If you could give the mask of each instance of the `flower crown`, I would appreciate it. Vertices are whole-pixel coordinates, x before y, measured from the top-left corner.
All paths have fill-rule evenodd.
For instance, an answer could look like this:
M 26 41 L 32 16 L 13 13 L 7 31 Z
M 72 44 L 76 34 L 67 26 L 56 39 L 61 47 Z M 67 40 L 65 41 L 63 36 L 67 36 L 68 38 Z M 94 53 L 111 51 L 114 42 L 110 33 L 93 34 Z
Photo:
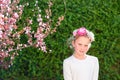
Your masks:
M 90 38 L 91 42 L 94 41 L 94 34 L 90 31 L 89 31 L 84 27 L 82 27 L 73 31 L 73 35 L 75 38 L 76 35 L 83 36 L 88 36 Z

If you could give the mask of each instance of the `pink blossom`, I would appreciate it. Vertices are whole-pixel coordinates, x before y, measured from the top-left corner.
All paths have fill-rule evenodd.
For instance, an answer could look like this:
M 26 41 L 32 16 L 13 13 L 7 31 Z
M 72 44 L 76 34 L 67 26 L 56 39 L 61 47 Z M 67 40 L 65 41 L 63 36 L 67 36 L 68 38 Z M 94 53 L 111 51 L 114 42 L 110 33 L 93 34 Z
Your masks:
M 17 25 L 13 25 L 13 28 L 16 29 L 19 27 Z
M 0 58 L 4 58 L 9 56 L 9 54 L 4 52 L 0 52 Z
M 0 30 L 0 38 L 2 38 L 3 31 Z
M 73 31 L 73 36 L 80 35 L 78 36 L 83 36 L 87 35 L 86 29 L 83 27 L 81 28 L 80 28 L 76 30 Z
M 77 34 L 83 36 L 87 34 L 86 31 L 87 30 L 83 27 L 79 29 L 78 28 Z
M 31 28 L 32 27 L 28 27 L 28 26 L 24 28 L 26 34 L 30 33 L 31 31 L 30 32 Z
M 32 20 L 29 20 L 29 24 L 32 24 Z
M 14 18 L 9 18 L 9 19 L 8 23 L 11 24 L 12 24 L 16 23 L 16 19 Z
M 2 3 L 5 4 L 10 4 L 11 2 L 11 0 L 2 0 Z
M 33 36 L 39 40 L 44 38 L 44 34 L 35 34 L 35 36 Z
M 12 10 L 9 6 L 7 10 L 8 10 L 8 13 L 12 12 Z
M 0 0 L 0 10 L 1 8 L 0 13 L 0 44 L 1 42 L 0 47 L 1 51 L 0 52 L 0 62 L 4 60 L 5 57 L 10 57 L 11 59 L 12 60 L 14 59 L 15 55 L 10 55 L 9 52 L 12 52 L 16 54 L 17 51 L 30 46 L 36 47 L 35 46 L 44 52 L 47 52 L 46 47 L 45 41 L 44 40 L 46 36 L 47 38 L 48 34 L 55 32 L 55 31 L 53 31 L 55 28 L 56 31 L 56 26 L 57 27 L 56 25 L 54 29 L 53 27 L 53 30 L 52 30 L 50 26 L 51 24 L 51 19 L 48 20 L 48 18 L 51 18 L 51 14 L 49 13 L 51 13 L 50 6 L 52 5 L 49 5 L 49 9 L 46 14 L 45 17 L 48 21 L 44 22 L 43 21 L 42 16 L 41 18 L 41 14 L 42 13 L 38 13 L 37 18 L 38 26 L 35 27 L 37 27 L 37 31 L 35 33 L 34 29 L 32 32 L 31 30 L 31 26 L 29 25 L 33 24 L 33 21 L 31 20 L 27 20 L 28 24 L 27 22 L 27 28 L 25 23 L 25 26 L 21 26 L 26 28 L 24 28 L 21 29 L 21 27 L 18 29 L 17 21 L 18 21 L 21 16 L 23 12 L 23 8 L 28 5 L 30 4 L 21 5 L 17 5 L 19 4 L 19 0 Z M 20 40 L 21 34 L 26 35 L 27 35 L 28 39 L 27 43 L 23 44 L 19 43 L 21 42 Z M 38 9 L 38 12 L 42 12 L 41 11 L 37 5 L 36 4 L 37 8 L 35 9 L 31 10 L 33 11 L 37 11 L 35 10 Z M 30 15 L 30 19 L 32 16 L 34 20 L 36 13 L 36 12 L 31 16 Z M 34 37 L 37 40 L 33 40 Z M 13 61 L 9 61 L 11 62 L 10 64 L 12 64 L 12 62 Z M 10 65 L 8 64 L 7 64 L 8 67 Z M 35 3 L 38 4 L 38 2 Z M 22 30 L 19 30 L 20 29 Z M 35 36 L 32 36 L 33 35 Z
M 14 13 L 13 16 L 15 19 L 19 18 L 19 17 L 18 13 Z
M 0 24 L 3 25 L 4 25 L 4 23 L 3 19 L 0 19 Z
M 9 26 L 8 25 L 4 25 L 4 29 L 7 30 L 9 30 Z
M 4 15 L 0 13 L 0 18 L 4 18 Z
M 40 17 L 36 20 L 39 22 L 43 21 L 42 20 L 42 18 Z

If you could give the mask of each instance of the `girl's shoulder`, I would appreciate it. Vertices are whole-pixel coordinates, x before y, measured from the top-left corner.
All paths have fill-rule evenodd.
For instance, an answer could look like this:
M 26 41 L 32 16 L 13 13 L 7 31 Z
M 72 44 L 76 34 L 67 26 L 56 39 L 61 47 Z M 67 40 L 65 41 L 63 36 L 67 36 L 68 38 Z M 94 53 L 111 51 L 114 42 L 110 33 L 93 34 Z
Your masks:
M 73 60 L 73 56 L 71 56 L 65 59 L 64 58 L 64 62 L 71 62 Z
M 88 55 L 87 56 L 89 60 L 94 60 L 98 61 L 98 58 L 96 56 Z

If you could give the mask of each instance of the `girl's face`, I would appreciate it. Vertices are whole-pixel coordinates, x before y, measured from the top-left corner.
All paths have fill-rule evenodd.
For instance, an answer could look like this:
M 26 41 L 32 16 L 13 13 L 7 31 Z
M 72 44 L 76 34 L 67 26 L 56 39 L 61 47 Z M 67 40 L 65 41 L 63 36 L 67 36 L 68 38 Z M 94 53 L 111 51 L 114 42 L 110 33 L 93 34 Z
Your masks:
M 84 56 L 87 52 L 89 49 L 91 42 L 90 44 L 90 39 L 89 38 L 84 36 L 81 36 L 76 39 L 77 40 L 72 41 L 72 44 L 74 48 L 75 52 L 74 53 L 80 56 Z

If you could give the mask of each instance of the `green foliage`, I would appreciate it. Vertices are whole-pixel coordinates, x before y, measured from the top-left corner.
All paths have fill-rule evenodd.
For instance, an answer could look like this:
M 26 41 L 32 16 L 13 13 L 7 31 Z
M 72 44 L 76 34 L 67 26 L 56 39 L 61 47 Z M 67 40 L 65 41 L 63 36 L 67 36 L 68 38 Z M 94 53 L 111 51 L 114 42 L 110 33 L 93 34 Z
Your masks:
M 82 26 L 84 26 L 88 29 L 94 32 L 95 36 L 95 41 L 92 45 L 90 50 L 88 54 L 90 54 L 98 57 L 100 66 L 99 76 L 99 80 L 120 80 L 120 75 L 119 77 L 120 71 L 120 60 L 119 62 L 120 56 L 120 50 L 119 52 L 120 46 L 120 25 L 119 27 L 120 21 L 120 1 L 118 0 L 74 0 L 76 1 L 63 0 L 52 0 L 53 4 L 52 11 L 52 15 L 53 23 L 54 25 L 57 19 L 57 18 L 65 13 L 65 17 L 64 21 L 62 21 L 61 25 L 57 28 L 57 32 L 50 35 L 45 39 L 46 43 L 49 50 L 52 50 L 52 52 L 44 53 L 35 48 L 31 47 L 18 52 L 20 53 L 19 54 L 15 59 L 14 64 L 7 70 L 0 70 L 0 78 L 4 79 L 5 80 L 63 80 L 63 75 L 62 70 L 63 60 L 68 57 L 72 54 L 72 52 L 67 46 L 66 41 L 71 35 L 73 30 Z M 29 11 L 33 8 L 35 8 L 32 4 L 31 0 L 21 0 L 21 4 L 22 3 L 29 1 L 30 2 L 30 6 L 26 8 L 24 12 L 21 20 L 18 24 L 20 25 L 18 26 L 23 26 L 24 21 L 26 17 L 32 15 L 33 12 Z M 44 11 L 47 7 L 47 1 L 45 0 L 39 0 L 39 5 L 42 10 L 42 12 L 44 16 Z M 36 28 L 37 23 L 31 26 L 33 26 L 33 28 Z M 64 1 L 65 1 L 65 5 L 64 2 Z M 53 27 L 55 26 L 50 26 Z M 23 38 L 24 40 L 24 35 Z

